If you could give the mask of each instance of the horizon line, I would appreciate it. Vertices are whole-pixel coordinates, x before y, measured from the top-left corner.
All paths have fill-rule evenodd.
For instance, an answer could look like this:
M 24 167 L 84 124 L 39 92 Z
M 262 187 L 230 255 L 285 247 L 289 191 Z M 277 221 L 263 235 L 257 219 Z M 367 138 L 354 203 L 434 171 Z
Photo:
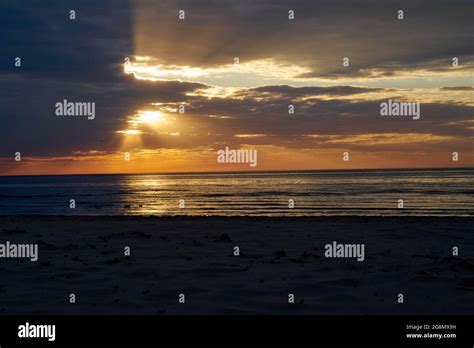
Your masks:
M 0 175 L 0 177 L 24 177 L 47 176 L 79 176 L 120 175 L 182 175 L 205 174 L 248 174 L 271 173 L 300 173 L 323 172 L 359 172 L 382 171 L 421 171 L 438 170 L 442 171 L 453 170 L 474 170 L 474 167 L 456 167 L 452 168 L 448 167 L 432 167 L 410 168 L 370 168 L 348 169 L 305 169 L 297 170 L 299 169 L 285 170 L 264 170 L 242 171 L 201 171 L 179 172 L 153 172 L 131 173 L 84 173 L 62 174 L 42 174 Z

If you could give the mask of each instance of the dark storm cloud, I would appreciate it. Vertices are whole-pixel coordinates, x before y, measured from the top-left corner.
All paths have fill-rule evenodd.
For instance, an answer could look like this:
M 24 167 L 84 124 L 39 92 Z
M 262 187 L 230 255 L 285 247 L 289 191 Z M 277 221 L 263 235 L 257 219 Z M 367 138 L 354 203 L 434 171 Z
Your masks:
M 435 71 L 449 71 L 452 57 L 459 57 L 461 69 L 472 69 L 474 58 L 472 32 L 472 19 L 474 7 L 471 1 L 333 1 L 298 0 L 286 1 L 169 1 L 154 2 L 142 0 L 136 2 L 135 30 L 137 54 L 158 58 L 169 64 L 191 65 L 200 67 L 230 64 L 234 57 L 239 57 L 242 62 L 258 59 L 273 58 L 285 63 L 301 65 L 311 70 L 300 77 L 322 77 L 326 78 L 392 76 L 399 70 L 425 69 Z M 186 11 L 186 19 L 182 21 L 177 20 L 177 12 L 181 9 Z M 342 57 L 350 57 L 350 68 L 342 67 Z M 289 9 L 295 10 L 295 21 L 287 18 Z M 404 11 L 405 20 L 397 20 L 397 13 L 400 9 Z
M 3 1 L 0 5 L 0 23 L 1 39 L 0 72 L 14 72 L 13 57 L 21 57 L 23 61 L 22 73 L 45 74 L 52 76 L 93 80 L 113 79 L 121 74 L 121 64 L 124 58 L 133 54 L 150 55 L 167 63 L 202 67 L 229 64 L 236 55 L 243 62 L 256 59 L 273 58 L 283 63 L 302 65 L 310 71 L 301 76 L 335 78 L 357 76 L 392 76 L 399 70 L 422 69 L 441 71 L 449 69 L 452 57 L 460 58 L 460 69 L 473 68 L 474 57 L 472 31 L 473 4 L 469 1 L 345 1 L 285 0 L 261 1 L 213 0 L 171 1 L 127 0 L 31 1 Z M 402 22 L 395 18 L 397 9 L 405 10 L 405 18 Z M 342 68 L 342 57 L 350 57 L 350 69 Z M 177 16 L 180 9 L 186 10 L 186 20 L 180 21 Z M 77 20 L 71 21 L 68 14 L 72 8 L 76 11 Z M 296 18 L 292 21 L 287 19 L 289 9 L 294 9 Z
M 58 79 L 81 79 L 91 81 L 112 80 L 121 74 L 120 65 L 125 57 L 133 53 L 132 29 L 131 25 L 133 9 L 129 0 L 105 0 L 101 1 L 87 0 L 77 1 L 65 0 L 53 0 L 43 1 L 39 0 L 11 1 L 7 0 L 0 3 L 0 43 L 2 50 L 0 57 L 0 73 L 18 73 L 29 75 L 54 77 Z M 16 56 L 22 59 L 22 69 L 15 68 L 13 63 Z M 72 21 L 69 17 L 69 10 L 75 10 L 76 19 Z

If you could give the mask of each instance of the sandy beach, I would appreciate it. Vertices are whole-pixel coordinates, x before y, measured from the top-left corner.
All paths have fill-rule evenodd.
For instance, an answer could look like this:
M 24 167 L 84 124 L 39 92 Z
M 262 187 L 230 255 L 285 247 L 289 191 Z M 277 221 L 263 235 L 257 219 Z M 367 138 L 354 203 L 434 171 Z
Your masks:
M 38 262 L 23 258 L 0 258 L 0 314 L 299 314 L 317 315 L 324 314 L 471 314 L 474 309 L 474 242 L 471 218 L 401 217 L 312 217 L 302 218 L 224 217 L 93 217 L 1 216 L 0 221 L 1 243 L 38 243 Z M 335 241 L 341 243 L 361 243 L 365 245 L 365 259 L 361 262 L 353 258 L 326 258 L 324 246 Z M 459 246 L 459 256 L 452 256 L 452 246 Z M 398 293 L 404 294 L 404 304 L 397 303 Z M 69 293 L 75 293 L 76 303 L 69 303 Z M 295 303 L 288 304 L 289 293 L 295 294 Z M 178 302 L 179 293 L 185 294 L 185 304 Z M 125 246 L 130 246 L 130 256 L 123 255 Z M 233 256 L 236 245 L 240 250 L 240 256 Z

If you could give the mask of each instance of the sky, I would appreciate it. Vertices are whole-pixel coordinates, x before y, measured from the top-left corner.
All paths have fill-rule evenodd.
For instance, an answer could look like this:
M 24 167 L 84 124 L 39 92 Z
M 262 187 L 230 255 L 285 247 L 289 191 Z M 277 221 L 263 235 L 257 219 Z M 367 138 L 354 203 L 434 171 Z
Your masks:
M 474 74 L 474 3 L 470 1 L 395 1 L 239 0 L 147 1 L 143 0 L 19 1 L 4 0 L 0 4 L 0 108 L 0 175 L 115 173 L 395 168 L 474 167 Z M 258 152 L 258 164 L 254 168 L 245 163 L 218 163 L 217 150 L 226 149 L 252 149 Z M 57 115 L 56 104 L 62 101 L 95 103 L 95 118 Z M 420 104 L 419 120 L 409 116 L 381 116 L 381 104 L 390 101 Z M 458 160 L 453 162 L 453 152 L 458 153 Z M 291 104 L 295 113 L 288 113 Z

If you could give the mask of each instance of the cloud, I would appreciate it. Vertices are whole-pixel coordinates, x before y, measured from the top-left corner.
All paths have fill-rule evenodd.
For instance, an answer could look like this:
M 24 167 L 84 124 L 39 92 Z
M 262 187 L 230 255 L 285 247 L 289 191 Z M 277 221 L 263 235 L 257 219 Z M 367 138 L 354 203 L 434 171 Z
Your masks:
M 473 91 L 474 89 L 474 87 L 466 86 L 460 86 L 458 87 L 444 87 L 440 88 L 441 90 L 446 91 Z
M 243 89 L 235 94 L 238 96 L 248 97 L 275 98 L 302 98 L 314 96 L 320 96 L 324 95 L 329 96 L 346 96 L 365 93 L 378 92 L 384 90 L 380 88 L 354 87 L 355 86 L 338 86 L 316 87 L 297 87 L 286 85 L 274 85 L 272 86 L 265 86 L 247 89 Z
M 241 2 L 225 1 L 167 1 L 156 3 L 145 1 L 138 1 L 135 8 L 134 35 L 136 54 L 155 57 L 168 64 L 208 67 L 222 66 L 231 63 L 234 57 L 239 57 L 241 62 L 245 62 L 272 58 L 284 64 L 304 66 L 308 71 L 298 76 L 302 78 L 319 78 L 332 79 L 364 77 L 389 77 L 412 71 L 452 72 L 452 56 L 459 59 L 461 69 L 473 70 L 474 55 L 472 50 L 471 25 L 472 4 L 468 1 L 451 1 L 448 6 L 445 1 L 317 1 L 313 0 Z M 186 20 L 178 20 L 178 10 L 186 10 Z M 291 9 L 295 11 L 295 20 L 289 20 L 287 12 Z M 397 20 L 397 10 L 404 10 L 404 20 Z M 350 63 L 349 67 L 343 67 L 341 60 L 348 56 Z
M 1 110 L 0 157 L 11 157 L 14 152 L 21 151 L 25 156 L 43 158 L 102 157 L 135 147 L 143 151 L 191 151 L 197 149 L 214 149 L 223 145 L 236 146 L 249 145 L 306 151 L 321 149 L 358 148 L 368 152 L 430 150 L 453 148 L 471 152 L 474 130 L 471 122 L 473 108 L 466 96 L 473 89 L 456 74 L 448 87 L 427 89 L 424 93 L 387 86 L 361 86 L 341 84 L 341 77 L 397 76 L 403 71 L 452 73 L 451 56 L 460 57 L 459 72 L 466 73 L 473 65 L 472 42 L 469 34 L 471 2 L 465 1 L 442 2 L 314 1 L 266 1 L 252 2 L 230 1 L 97 1 L 65 2 L 55 0 L 47 3 L 36 1 L 22 4 L 8 1 L 0 3 L 0 21 L 2 54 L 0 58 Z M 158 60 L 167 66 L 190 66 L 204 69 L 226 66 L 237 56 L 244 62 L 256 62 L 253 66 L 261 75 L 245 87 L 221 89 L 205 81 L 139 80 L 123 73 L 123 57 L 149 56 L 144 64 L 155 64 Z M 388 99 L 410 100 L 416 96 L 421 99 L 421 119 L 417 121 L 404 118 L 381 118 L 379 104 Z M 96 119 L 57 117 L 54 113 L 54 103 L 64 100 L 96 102 Z M 300 86 L 266 79 L 265 74 L 280 74 L 286 67 L 292 72 L 306 70 L 304 78 L 328 78 L 332 85 Z M 165 119 L 156 128 L 143 123 L 135 134 L 124 135 L 131 117 L 143 109 L 162 110 Z M 406 20 L 396 21 L 395 14 L 400 7 L 405 10 Z M 342 68 L 341 58 L 350 56 L 350 69 Z M 13 57 L 22 57 L 22 68 L 13 67 Z M 178 9 L 186 10 L 186 21 L 178 21 Z M 287 20 L 288 9 L 295 9 L 296 21 Z M 68 20 L 68 10 L 76 9 L 76 21 Z M 224 73 L 215 79 L 231 80 L 235 75 Z M 288 115 L 289 103 L 295 105 L 295 115 Z M 182 103 L 187 109 L 183 115 L 177 111 Z M 279 64 L 269 66 L 266 59 Z M 443 93 L 443 99 L 432 96 Z

